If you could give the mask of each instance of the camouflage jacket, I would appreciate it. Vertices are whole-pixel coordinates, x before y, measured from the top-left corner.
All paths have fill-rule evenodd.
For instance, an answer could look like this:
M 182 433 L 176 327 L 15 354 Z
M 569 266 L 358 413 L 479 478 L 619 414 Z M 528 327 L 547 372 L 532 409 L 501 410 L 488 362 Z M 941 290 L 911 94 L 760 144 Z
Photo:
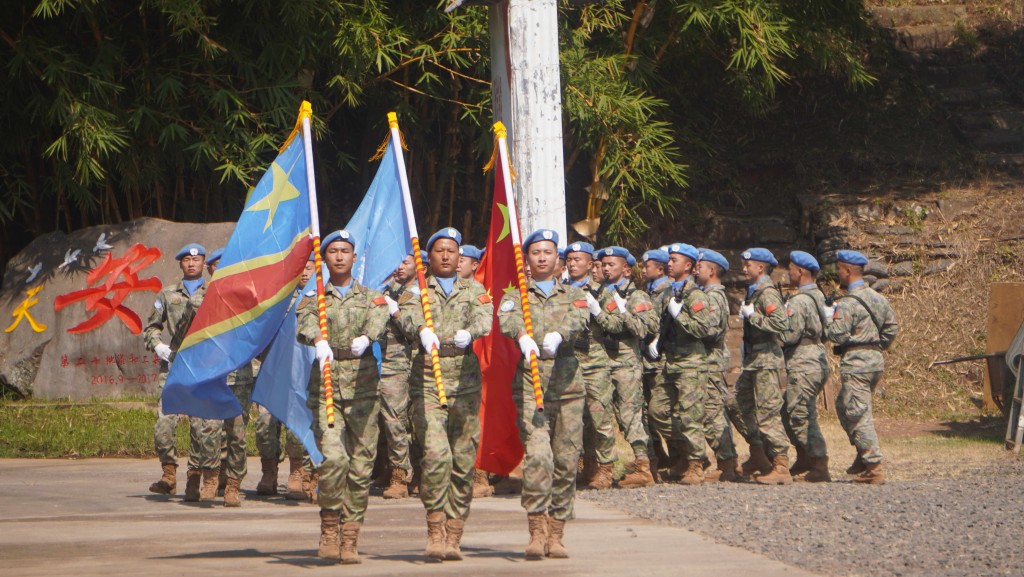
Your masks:
M 456 278 L 450 294 L 445 295 L 434 276 L 426 277 L 427 291 L 433 323 L 433 329 L 445 351 L 456 351 L 454 336 L 458 330 L 467 330 L 474 341 L 490 333 L 493 321 L 493 308 L 490 297 L 483 285 L 472 279 Z M 412 374 L 410 384 L 410 394 L 421 394 L 425 391 L 437 389 L 433 374 L 429 369 L 431 363 L 429 354 L 425 355 L 419 339 L 419 328 L 425 324 L 420 296 L 407 290 L 401 296 L 399 313 L 396 319 L 398 326 L 410 342 L 414 343 L 413 371 L 422 373 L 422 377 Z M 481 384 L 479 361 L 471 345 L 460 353 L 450 354 L 443 352 L 440 356 L 441 371 L 447 395 L 479 392 Z
M 657 334 L 660 326 L 659 321 L 650 298 L 646 293 L 638 289 L 630 279 L 617 291 L 626 297 L 626 311 L 618 311 L 617 302 L 612 298 L 603 306 L 604 312 L 619 313 L 609 315 L 605 318 L 603 343 L 611 361 L 620 362 L 640 362 L 639 344 L 650 334 Z
M 607 367 L 609 359 L 604 343 L 604 327 L 610 323 L 609 316 L 616 313 L 609 312 L 606 308 L 609 302 L 613 302 L 612 294 L 588 275 L 586 283 L 581 287 L 577 287 L 585 293 L 590 292 L 602 307 L 602 312 L 596 317 L 590 317 L 588 312 L 588 324 L 576 342 L 577 357 L 584 372 Z
M 705 369 L 707 352 L 704 340 L 715 331 L 714 318 L 707 295 L 698 286 L 691 276 L 679 290 L 662 293 L 660 303 L 655 307 L 663 312 L 661 319 L 662 325 L 661 338 L 664 342 L 659 341 L 659 348 L 665 360 L 665 371 L 670 372 L 674 369 Z M 668 307 L 672 299 L 680 299 L 683 306 L 679 314 L 673 318 L 669 318 Z
M 844 348 L 853 348 L 853 350 L 845 350 L 840 363 L 840 371 L 851 373 L 866 373 L 884 370 L 884 361 L 881 351 L 889 348 L 897 336 L 899 328 L 894 311 L 886 298 L 865 285 L 859 285 L 848 291 L 848 295 L 838 299 L 835 304 L 835 312 L 833 318 L 826 323 L 825 336 L 831 341 Z M 862 304 L 853 296 L 863 300 L 867 307 Z
M 325 287 L 325 295 L 328 341 L 334 352 L 335 358 L 331 364 L 335 400 L 346 400 L 363 399 L 377 396 L 379 378 L 376 361 L 370 346 L 360 358 L 351 358 L 351 345 L 354 338 L 365 335 L 372 342 L 381 340 L 388 320 L 387 306 L 382 294 L 363 286 L 353 279 L 350 288 L 344 297 L 330 282 Z M 300 343 L 311 346 L 320 336 L 319 317 L 316 296 L 303 298 L 299 305 L 297 339 Z M 325 396 L 321 383 L 320 397 Z
M 562 341 L 554 357 L 547 357 L 542 350 L 537 361 L 545 400 L 554 400 L 584 397 L 585 391 L 583 381 L 577 374 L 579 366 L 575 351 L 575 340 L 582 336 L 587 326 L 589 314 L 584 291 L 580 288 L 556 283 L 550 295 L 546 294 L 531 280 L 527 291 L 530 308 L 534 340 L 542 349 L 544 336 L 551 332 L 561 334 Z M 502 334 L 518 342 L 519 334 L 526 330 L 520 295 L 515 292 L 504 295 L 499 307 L 498 318 Z M 514 394 L 534 395 L 529 359 L 521 356 L 513 383 Z
M 787 372 L 795 373 L 827 371 L 828 367 L 825 347 L 822 342 L 823 337 L 822 308 L 825 304 L 825 297 L 818 287 L 812 284 L 802 287 L 786 300 L 786 312 L 789 317 L 789 327 L 782 333 L 783 347 Z
M 206 281 L 190 296 L 180 280 L 177 284 L 165 287 L 158 295 L 153 306 L 153 310 L 149 316 L 143 332 L 143 336 L 146 349 L 152 351 L 163 341 L 163 330 L 167 330 L 169 341 L 164 343 L 168 345 L 176 352 L 190 326 L 195 313 L 199 309 L 207 289 Z
M 671 279 L 668 277 L 661 277 L 660 282 L 654 289 L 644 289 L 650 297 L 656 316 L 659 320 L 659 331 L 664 306 L 667 301 L 666 293 L 671 293 Z M 651 359 L 646 346 L 659 336 L 659 332 L 652 332 L 643 339 L 641 350 L 643 361 L 643 368 L 644 372 L 656 372 L 660 371 L 664 364 L 664 355 L 659 356 L 657 359 Z
M 759 285 L 749 299 L 754 304 L 754 312 L 746 321 L 744 344 L 749 346 L 749 350 L 744 350 L 743 369 L 784 369 L 784 359 L 781 347 L 781 333 L 788 329 L 788 318 L 781 294 L 770 278 L 764 278 L 763 282 Z
M 396 319 L 389 316 L 384 335 L 381 340 L 382 346 L 382 372 L 392 373 L 407 372 L 409 368 L 412 354 L 412 343 L 401 330 Z M 385 289 L 383 293 L 396 302 L 400 302 L 404 293 L 409 292 L 418 296 L 419 290 L 414 279 L 410 284 L 403 285 L 393 280 Z
M 712 325 L 708 336 L 705 341 L 709 371 L 715 371 L 719 372 L 727 370 L 729 362 L 730 355 L 726 342 L 726 338 L 729 327 L 730 308 L 724 285 L 718 284 L 702 288 L 708 298 L 708 303 L 711 309 Z

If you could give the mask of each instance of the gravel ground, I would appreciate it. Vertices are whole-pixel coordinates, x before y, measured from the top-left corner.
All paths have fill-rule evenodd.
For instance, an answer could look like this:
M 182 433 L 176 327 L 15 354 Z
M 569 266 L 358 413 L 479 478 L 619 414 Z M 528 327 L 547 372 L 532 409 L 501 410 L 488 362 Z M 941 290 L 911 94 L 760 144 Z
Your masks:
M 693 530 L 717 541 L 733 545 L 825 575 L 860 576 L 977 576 L 1022 574 L 1021 538 L 1024 534 L 1024 462 L 1007 458 L 998 460 L 985 467 L 962 470 L 954 477 L 925 475 L 917 479 L 892 481 L 880 486 L 862 486 L 841 480 L 827 485 L 802 483 L 784 487 L 765 487 L 750 483 L 717 483 L 694 487 L 662 485 L 644 489 L 579 492 L 579 498 L 638 516 Z

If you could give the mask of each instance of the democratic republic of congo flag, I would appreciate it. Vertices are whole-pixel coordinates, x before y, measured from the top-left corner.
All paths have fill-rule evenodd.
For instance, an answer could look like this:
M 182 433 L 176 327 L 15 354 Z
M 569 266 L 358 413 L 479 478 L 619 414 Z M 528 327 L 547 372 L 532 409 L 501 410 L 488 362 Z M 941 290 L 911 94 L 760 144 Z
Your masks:
M 307 181 L 307 162 L 301 130 L 298 124 L 290 140 L 250 194 L 203 301 L 174 359 L 162 395 L 164 414 L 183 414 L 212 419 L 228 419 L 239 415 L 242 410 L 226 383 L 226 375 L 252 360 L 268 346 L 284 320 L 293 294 L 312 249 L 310 205 Z

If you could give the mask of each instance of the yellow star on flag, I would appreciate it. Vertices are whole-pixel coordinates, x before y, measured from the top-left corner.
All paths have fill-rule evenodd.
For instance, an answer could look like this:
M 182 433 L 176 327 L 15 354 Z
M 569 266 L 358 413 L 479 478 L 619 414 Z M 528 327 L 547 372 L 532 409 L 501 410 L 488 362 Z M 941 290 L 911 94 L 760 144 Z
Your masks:
M 275 161 L 271 166 L 273 185 L 271 192 L 266 196 L 251 205 L 246 211 L 256 212 L 265 210 L 269 212 L 264 232 L 271 226 L 278 207 L 281 203 L 300 197 L 300 191 L 288 181 L 291 173 L 297 163 L 297 160 L 287 172 Z

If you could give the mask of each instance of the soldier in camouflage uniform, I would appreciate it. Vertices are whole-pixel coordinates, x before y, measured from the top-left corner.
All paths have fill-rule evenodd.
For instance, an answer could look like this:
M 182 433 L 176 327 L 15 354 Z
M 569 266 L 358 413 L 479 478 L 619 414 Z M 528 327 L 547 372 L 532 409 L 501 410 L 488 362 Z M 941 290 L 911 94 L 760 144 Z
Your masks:
M 474 278 L 483 255 L 483 250 L 472 245 L 462 245 L 459 249 L 459 256 L 457 268 L 457 275 L 461 278 L 466 279 L 470 279 Z
M 562 542 L 566 520 L 573 519 L 577 463 L 582 447 L 582 424 L 585 390 L 573 344 L 587 326 L 589 313 L 584 292 L 577 287 L 558 283 L 554 276 L 557 260 L 558 233 L 544 228 L 529 235 L 522 244 L 533 274 L 527 291 L 534 337 L 527 333 L 520 294 L 513 292 L 505 295 L 499 307 L 498 317 L 502 333 L 518 342 L 523 355 L 517 366 L 512 388 L 521 440 L 524 447 L 522 503 L 527 512 L 530 540 L 525 552 L 528 559 L 565 558 L 569 555 Z M 531 354 L 537 358 L 545 411 L 538 413 L 530 366 Z
M 676 471 L 682 483 L 689 486 L 704 483 L 703 462 L 706 458 L 706 446 L 704 432 L 706 385 L 706 349 L 704 341 L 714 330 L 713 317 L 706 294 L 698 286 L 691 273 L 699 257 L 696 247 L 683 243 L 674 243 L 668 247 L 669 260 L 668 270 L 671 280 L 670 291 L 661 294 L 661 302 L 654 306 L 662 311 L 660 332 L 652 342 L 653 348 L 664 360 L 664 366 L 652 392 L 649 408 L 649 412 L 653 426 L 664 440 L 676 445 L 680 460 L 686 463 L 685 471 Z
M 472 485 L 480 433 L 479 413 L 482 381 L 479 361 L 471 346 L 473 341 L 490 333 L 493 320 L 493 308 L 487 290 L 474 279 L 457 279 L 456 270 L 461 234 L 455 228 L 446 228 L 433 235 L 426 244 L 432 274 L 426 279 L 433 329 L 427 327 L 419 297 L 406 291 L 399 303 L 398 325 L 410 340 L 421 343 L 413 357 L 410 381 L 410 398 L 414 437 L 424 452 L 421 462 L 420 496 L 426 510 L 428 527 L 426 554 L 432 560 L 461 560 L 460 544 L 472 497 Z M 430 355 L 433 348 L 438 350 L 442 378 L 448 402 L 447 410 L 441 407 Z
M 605 289 L 612 293 L 612 300 L 603 309 L 607 311 L 620 313 L 606 316 L 609 323 L 605 328 L 604 343 L 609 359 L 610 375 L 615 393 L 615 401 L 619 426 L 634 452 L 634 461 L 626 465 L 626 476 L 619 482 L 620 487 L 634 487 L 654 485 L 647 448 L 648 438 L 643 426 L 643 397 L 641 375 L 640 343 L 647 335 L 659 331 L 659 322 L 648 295 L 637 288 L 633 282 L 624 276 L 629 254 L 625 248 L 613 246 L 601 249 L 599 253 L 606 281 Z
M 783 423 L 797 453 L 797 461 L 789 471 L 796 479 L 811 482 L 829 482 L 827 447 L 817 420 L 817 398 L 830 374 L 826 353 L 823 343 L 823 324 L 822 311 L 825 304 L 825 297 L 816 284 L 816 276 L 821 267 L 813 256 L 803 251 L 791 251 L 788 268 L 790 284 L 799 291 L 787 298 L 786 309 L 789 320 L 789 328 L 781 334 L 788 378 L 783 407 Z
M 653 343 L 659 334 L 653 333 L 647 335 L 641 344 L 641 353 L 643 364 L 642 379 L 645 403 L 644 418 L 643 422 L 649 438 L 648 451 L 652 461 L 652 474 L 657 477 L 659 468 L 666 467 L 678 461 L 678 456 L 673 439 L 662 439 L 651 421 L 648 409 L 652 392 L 661 373 L 664 362 Z M 671 280 L 667 274 L 669 255 L 665 249 L 653 249 L 645 252 L 642 257 L 645 283 L 644 290 L 650 297 L 656 315 L 661 319 L 663 302 L 663 294 L 671 292 Z M 670 476 L 679 471 L 671 471 Z
M 783 401 L 780 389 L 780 372 L 784 364 L 780 335 L 788 329 L 788 319 L 781 294 L 770 278 L 771 269 L 779 263 L 769 250 L 761 248 L 752 248 L 743 253 L 744 273 L 749 283 L 747 297 L 739 315 L 745 320 L 743 370 L 736 384 L 737 401 L 751 437 L 751 458 L 742 466 L 745 475 L 757 472 L 764 473 L 754 479 L 763 484 L 790 484 L 788 454 L 789 444 L 781 418 Z
M 578 484 L 594 489 L 606 489 L 612 487 L 615 438 L 614 391 L 609 371 L 609 359 L 604 343 L 604 327 L 613 326 L 610 316 L 621 313 L 607 310 L 614 301 L 611 293 L 592 277 L 594 248 L 589 243 L 577 242 L 566 247 L 566 265 L 569 277 L 569 284 L 584 291 L 590 313 L 589 326 L 574 342 L 581 375 L 586 394 L 584 412 L 584 465 Z
M 154 308 L 149 316 L 143 333 L 146 349 L 154 351 L 161 360 L 159 375 L 160 390 L 163 390 L 170 364 L 204 298 L 206 290 L 203 274 L 206 252 L 204 247 L 193 243 L 183 247 L 176 256 L 183 274 L 182 280 L 175 284 L 163 288 L 154 303 Z M 165 415 L 160 404 L 154 432 L 155 447 L 162 467 L 162 478 L 149 487 L 150 492 L 162 494 L 175 494 L 177 459 L 175 445 L 175 432 L 180 415 Z M 190 449 L 185 500 L 197 502 L 200 498 L 200 485 L 203 473 L 198 460 L 199 452 Z M 198 448 L 205 429 L 210 428 L 207 434 L 211 434 L 216 422 L 197 418 L 189 418 L 191 445 Z M 209 470 L 206 475 L 212 476 L 213 494 L 209 499 L 216 497 L 217 471 Z M 170 345 L 163 343 L 162 338 L 165 328 L 170 335 Z
M 380 381 L 381 415 L 388 448 L 387 454 L 390 472 L 389 483 L 382 494 L 385 499 L 398 499 L 408 497 L 408 484 L 411 478 L 412 466 L 410 460 L 409 386 L 412 351 L 412 343 L 400 329 L 393 318 L 389 318 L 382 344 L 381 377 Z M 384 294 L 388 299 L 389 311 L 397 313 L 399 302 L 406 291 L 418 296 L 419 289 L 416 283 L 416 271 L 415 260 L 410 252 L 396 268 L 392 281 L 386 288 Z
M 841 286 L 848 292 L 832 306 L 825 307 L 823 312 L 826 319 L 825 336 L 836 345 L 837 352 L 841 355 L 840 367 L 841 387 L 835 403 L 840 422 L 858 453 L 858 457 L 847 471 L 858 483 L 883 484 L 882 456 L 872 417 L 872 396 L 884 372 L 884 358 L 881 352 L 890 348 L 898 333 L 898 326 L 894 311 L 886 299 L 864 283 L 863 268 L 868 259 L 856 251 L 837 251 L 838 273 Z
M 325 293 L 328 340 L 321 336 L 316 297 L 306 297 L 301 301 L 298 313 L 298 342 L 315 347 L 320 369 L 316 376 L 322 382 L 322 369 L 329 365 L 333 382 L 332 394 L 336 418 L 333 428 L 328 425 L 325 389 L 320 386 L 314 432 L 324 459 L 319 468 L 318 497 L 320 506 L 321 532 L 318 554 L 322 558 L 337 559 L 346 564 L 360 563 L 357 543 L 367 504 L 379 433 L 378 420 L 380 405 L 378 394 L 379 376 L 371 345 L 382 337 L 388 320 L 387 304 L 383 295 L 362 285 L 351 277 L 352 266 L 355 261 L 355 239 L 342 229 L 325 236 L 321 249 L 330 277 Z
M 737 458 L 727 406 L 736 406 L 735 395 L 724 376 L 729 364 L 729 352 L 725 342 L 729 324 L 729 301 L 720 279 L 729 269 L 728 260 L 718 252 L 704 248 L 698 248 L 700 259 L 697 264 L 695 276 L 707 296 L 712 318 L 712 327 L 705 341 L 707 349 L 707 372 L 705 407 L 705 437 L 715 454 L 717 463 L 717 471 L 705 471 L 705 480 L 734 481 L 739 480 Z M 738 418 L 733 421 L 742 425 L 742 421 Z M 738 417 L 738 408 L 734 411 Z

